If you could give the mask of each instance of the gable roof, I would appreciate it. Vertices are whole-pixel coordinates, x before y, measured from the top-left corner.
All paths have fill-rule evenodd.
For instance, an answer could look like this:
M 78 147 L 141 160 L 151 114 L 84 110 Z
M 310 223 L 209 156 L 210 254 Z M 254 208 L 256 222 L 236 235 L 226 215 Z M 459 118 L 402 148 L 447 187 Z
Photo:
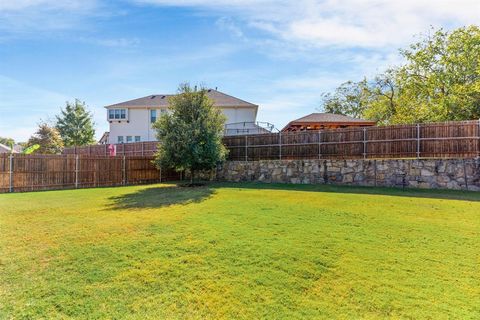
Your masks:
M 0 143 L 0 153 L 9 153 L 11 152 L 11 148 L 8 146 Z M 16 153 L 15 149 L 14 148 L 13 153 Z
M 175 95 L 171 94 L 156 94 L 140 98 L 119 103 L 107 106 L 105 108 L 120 107 L 138 108 L 155 107 L 168 107 L 168 98 Z M 258 107 L 258 105 L 253 104 L 235 97 L 229 95 L 214 89 L 207 89 L 207 96 L 214 102 L 214 106 L 219 107 Z
M 9 147 L 5 145 L 0 143 L 0 153 L 9 153 L 10 151 L 10 147 Z
M 0 143 L 0 153 L 9 153 L 12 151 L 10 147 L 10 146 L 5 145 Z M 16 144 L 13 146 L 13 153 L 18 153 L 22 152 L 23 148 L 21 145 Z
M 358 123 L 368 123 L 375 122 L 369 120 L 359 119 L 344 115 L 339 114 L 327 113 L 313 113 L 298 119 L 291 121 L 291 123 L 317 122 L 328 123 L 330 122 L 335 123 L 347 123 L 351 122 Z
M 285 130 L 289 127 L 293 125 L 312 124 L 310 123 L 328 124 L 351 125 L 356 124 L 374 125 L 377 123 L 374 121 L 354 118 L 349 116 L 339 114 L 327 113 L 312 113 L 308 115 L 298 119 L 291 121 L 281 130 Z

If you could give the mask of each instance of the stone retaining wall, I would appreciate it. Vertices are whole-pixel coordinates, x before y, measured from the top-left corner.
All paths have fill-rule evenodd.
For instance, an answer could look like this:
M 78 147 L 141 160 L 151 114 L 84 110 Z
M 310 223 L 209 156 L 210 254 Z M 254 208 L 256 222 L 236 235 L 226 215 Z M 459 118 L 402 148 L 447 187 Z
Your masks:
M 387 186 L 425 188 L 435 188 L 480 191 L 480 159 L 450 159 L 422 160 L 413 159 L 409 160 L 279 160 L 246 162 L 238 161 L 229 161 L 218 167 L 216 179 L 222 181 L 256 181 L 270 183 L 303 183 L 322 184 L 326 183 L 335 184 L 371 186 Z

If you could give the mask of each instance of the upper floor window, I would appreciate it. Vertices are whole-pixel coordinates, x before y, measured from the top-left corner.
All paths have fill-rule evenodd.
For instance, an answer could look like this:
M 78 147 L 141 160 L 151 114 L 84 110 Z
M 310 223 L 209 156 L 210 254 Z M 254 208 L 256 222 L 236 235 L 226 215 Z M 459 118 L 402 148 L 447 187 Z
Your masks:
M 141 140 L 141 136 L 135 136 L 135 142 L 140 142 Z
M 126 136 L 126 141 L 127 143 L 131 143 L 133 140 L 132 136 Z
M 127 110 L 125 109 L 109 109 L 108 112 L 108 119 L 111 120 L 125 120 L 127 117 Z
M 122 143 L 124 142 L 124 137 L 122 136 L 118 136 L 117 139 L 117 143 L 121 144 Z
M 150 110 L 150 119 L 151 123 L 155 123 L 157 119 L 157 110 Z

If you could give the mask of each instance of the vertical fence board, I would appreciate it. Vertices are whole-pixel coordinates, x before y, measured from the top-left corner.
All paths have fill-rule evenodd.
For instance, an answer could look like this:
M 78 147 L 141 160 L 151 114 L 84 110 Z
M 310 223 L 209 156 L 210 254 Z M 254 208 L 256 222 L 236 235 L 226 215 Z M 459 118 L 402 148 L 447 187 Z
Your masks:
M 163 169 L 161 180 L 159 171 L 152 161 L 154 156 L 133 156 L 129 157 L 119 156 L 111 157 L 81 154 L 77 155 L 71 153 L 63 155 L 25 155 L 17 154 L 13 155 L 13 162 L 10 162 L 10 155 L 0 154 L 0 193 L 45 190 L 110 186 L 119 186 L 123 184 L 143 184 L 159 182 L 180 180 L 180 173 Z M 10 167 L 12 163 L 13 172 L 10 176 Z M 90 151 L 97 152 L 93 146 Z
M 414 158 L 456 158 L 480 156 L 480 121 L 470 121 L 450 122 L 413 125 L 404 125 L 310 131 L 274 133 L 253 135 L 227 136 L 223 138 L 223 142 L 228 150 L 228 160 L 254 161 L 259 160 L 290 159 L 347 159 Z M 134 156 L 151 156 L 155 153 L 158 142 L 140 142 L 121 144 L 117 145 L 117 155 Z M 69 148 L 64 151 L 65 154 L 76 154 L 105 155 L 107 148 L 103 145 L 96 146 Z

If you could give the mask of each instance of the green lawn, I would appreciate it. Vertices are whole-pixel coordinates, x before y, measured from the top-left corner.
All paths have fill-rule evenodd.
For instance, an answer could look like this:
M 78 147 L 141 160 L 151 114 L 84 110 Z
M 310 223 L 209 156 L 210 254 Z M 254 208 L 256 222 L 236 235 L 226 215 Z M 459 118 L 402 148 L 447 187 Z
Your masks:
M 304 185 L 215 184 L 199 188 L 178 188 L 170 184 L 159 185 L 12 194 L 0 194 L 0 318 L 82 318 L 177 319 L 261 318 L 276 319 L 319 318 L 373 318 L 480 319 L 480 193 L 415 191 Z

